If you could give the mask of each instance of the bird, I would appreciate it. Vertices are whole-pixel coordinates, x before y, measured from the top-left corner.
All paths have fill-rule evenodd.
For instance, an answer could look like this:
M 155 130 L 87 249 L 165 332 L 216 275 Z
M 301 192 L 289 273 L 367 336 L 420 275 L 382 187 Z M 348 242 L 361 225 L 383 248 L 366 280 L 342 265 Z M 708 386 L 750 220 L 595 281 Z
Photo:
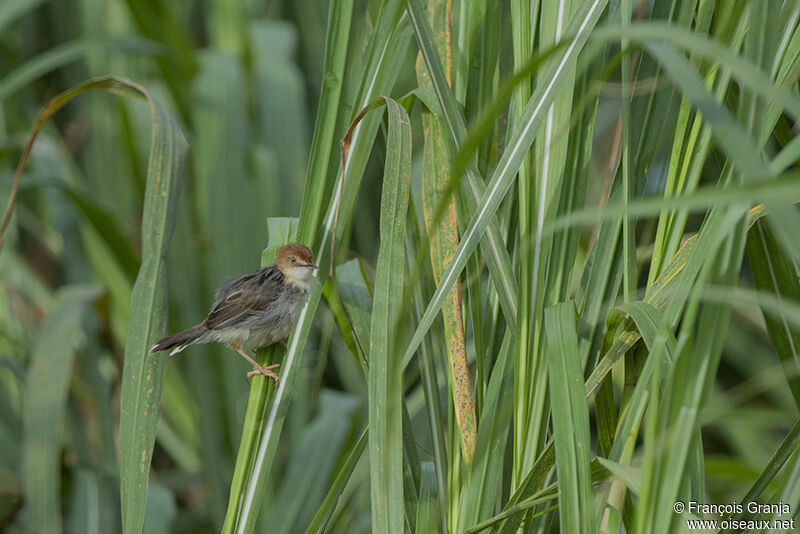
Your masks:
M 248 382 L 252 376 L 259 375 L 273 378 L 276 386 L 280 378 L 273 369 L 278 369 L 279 364 L 262 367 L 246 351 L 279 342 L 285 347 L 284 339 L 290 334 L 297 322 L 301 311 L 316 283 L 314 273 L 319 267 L 313 263 L 313 253 L 306 245 L 298 243 L 288 243 L 279 248 L 272 264 L 223 283 L 216 293 L 214 302 L 206 319 L 193 327 L 160 339 L 151 349 L 150 353 L 171 350 L 170 355 L 175 355 L 194 343 L 222 342 L 227 344 L 255 367 L 247 375 Z

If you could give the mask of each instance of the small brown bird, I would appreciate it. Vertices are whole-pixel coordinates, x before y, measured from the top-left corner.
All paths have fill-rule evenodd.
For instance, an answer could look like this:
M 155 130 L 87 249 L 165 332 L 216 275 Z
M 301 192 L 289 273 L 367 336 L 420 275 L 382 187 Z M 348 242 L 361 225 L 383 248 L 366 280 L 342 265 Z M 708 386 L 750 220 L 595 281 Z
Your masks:
M 297 243 L 289 243 L 279 248 L 272 264 L 226 282 L 218 289 L 211 312 L 203 322 L 187 330 L 163 338 L 152 347 L 151 353 L 171 349 L 170 356 L 175 354 L 192 344 L 216 341 L 226 343 L 251 363 L 256 369 L 247 374 L 248 378 L 259 374 L 273 378 L 277 384 L 279 377 L 272 369 L 278 368 L 279 364 L 262 367 L 245 351 L 281 342 L 291 333 L 314 284 L 313 273 L 319 268 L 313 262 L 313 253 L 307 246 Z

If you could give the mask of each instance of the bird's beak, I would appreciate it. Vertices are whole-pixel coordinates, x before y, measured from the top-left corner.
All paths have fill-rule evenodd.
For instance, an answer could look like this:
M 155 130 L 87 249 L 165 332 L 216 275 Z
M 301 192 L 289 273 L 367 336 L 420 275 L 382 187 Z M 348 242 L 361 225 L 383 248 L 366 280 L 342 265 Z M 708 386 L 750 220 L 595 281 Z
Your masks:
M 312 268 L 316 270 L 318 269 L 318 266 L 316 264 L 312 263 L 308 262 L 310 263 L 305 263 L 301 264 L 301 267 L 307 267 Z

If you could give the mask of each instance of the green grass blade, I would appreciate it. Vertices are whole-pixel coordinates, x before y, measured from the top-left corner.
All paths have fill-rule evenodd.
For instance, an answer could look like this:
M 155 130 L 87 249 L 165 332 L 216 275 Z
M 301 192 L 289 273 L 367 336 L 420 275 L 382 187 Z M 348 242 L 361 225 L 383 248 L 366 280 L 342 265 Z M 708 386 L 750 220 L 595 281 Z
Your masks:
M 559 517 L 562 531 L 587 534 L 595 531 L 592 496 L 592 488 L 589 453 L 590 447 L 589 416 L 582 379 L 581 363 L 579 355 L 573 303 L 569 302 L 547 308 L 545 312 L 545 326 L 548 363 L 549 389 L 552 409 L 553 431 L 556 453 L 556 466 L 559 484 Z
M 448 515 L 447 474 L 449 470 L 447 463 L 448 452 L 445 438 L 448 433 L 446 425 L 446 419 L 440 393 L 440 387 L 434 354 L 430 343 L 422 342 L 420 349 L 419 366 L 421 385 L 425 402 L 425 410 L 427 414 L 427 424 L 431 437 L 431 451 L 437 486 L 436 494 L 439 501 L 439 515 L 441 522 L 439 528 L 442 534 L 447 534 Z M 418 320 L 422 313 L 424 300 L 423 293 L 423 284 L 414 284 L 414 321 Z M 407 233 L 407 265 L 411 268 L 415 265 L 414 248 L 411 243 L 410 233 Z
M 800 96 L 784 87 L 772 84 L 770 75 L 740 55 L 733 49 L 705 36 L 694 33 L 688 29 L 662 22 L 635 22 L 625 28 L 611 25 L 598 28 L 592 37 L 603 40 L 615 40 L 626 37 L 636 42 L 651 43 L 668 43 L 673 46 L 689 50 L 694 54 L 718 62 L 730 71 L 733 76 L 741 83 L 781 106 L 794 117 L 800 116 Z
M 404 525 L 403 479 L 402 372 L 400 356 L 395 347 L 396 331 L 399 310 L 396 305 L 402 298 L 404 287 L 405 254 L 404 241 L 411 173 L 411 131 L 409 119 L 404 109 L 388 97 L 385 101 L 388 112 L 388 133 L 381 205 L 380 237 L 381 241 L 377 263 L 371 327 L 369 367 L 369 447 L 372 514 L 372 531 L 378 533 L 402 532 Z
M 310 243 L 314 241 L 322 219 L 325 196 L 325 189 L 318 185 L 325 183 L 333 152 L 330 148 L 333 144 L 344 79 L 353 7 L 353 0 L 330 1 L 328 20 L 327 41 L 323 77 L 323 85 L 320 95 L 309 160 L 300 218 L 304 223 L 298 238 L 301 242 Z
M 54 70 L 83 58 L 87 53 L 90 47 L 87 41 L 78 40 L 52 48 L 29 60 L 24 64 L 6 75 L 0 82 L 0 101 L 4 101 L 36 79 Z
M 800 442 L 800 420 L 793 426 L 765 466 L 758 478 L 739 502 L 745 502 L 758 501 L 766 490 L 768 485 L 778 474 L 780 470 L 790 457 L 797 452 Z M 732 519 L 741 519 L 745 516 L 746 510 L 739 514 L 732 514 Z M 724 530 L 725 534 L 731 530 Z
M 142 531 L 146 506 L 150 461 L 153 452 L 166 359 L 164 353 L 150 354 L 151 345 L 166 331 L 166 270 L 165 259 L 174 225 L 184 161 L 188 147 L 178 126 L 169 114 L 165 112 L 157 102 L 148 96 L 154 127 L 152 137 L 142 224 L 142 264 L 132 291 L 131 311 L 122 380 L 120 425 L 120 466 L 123 531 L 127 534 L 136 534 Z
M 420 487 L 418 505 L 416 513 L 416 528 L 415 532 L 422 534 L 437 532 L 440 525 L 440 521 L 438 503 L 436 478 L 434 465 L 430 462 L 421 462 Z
M 0 30 L 4 30 L 8 24 L 13 22 L 46 1 L 44 0 L 21 0 L 14 2 L 7 2 L 0 6 Z
M 716 139 L 720 146 L 736 164 L 746 179 L 767 176 L 767 168 L 755 144 L 750 139 L 745 130 L 734 118 L 727 109 L 718 104 L 706 89 L 700 76 L 685 57 L 678 53 L 676 49 L 666 43 L 647 43 L 647 48 L 661 63 L 665 70 L 686 95 L 700 110 L 712 128 Z
M 372 306 L 372 297 L 368 279 L 361 263 L 358 259 L 353 259 L 336 267 L 336 283 L 341 296 L 341 301 L 334 293 L 335 289 L 329 280 L 326 284 L 325 293 L 330 308 L 335 317 L 341 335 L 351 352 L 366 376 L 367 372 L 366 356 L 365 352 L 368 346 L 370 327 L 370 317 Z M 340 307 L 344 300 L 345 311 Z
M 756 221 L 748 233 L 747 244 L 747 254 L 756 290 L 773 293 L 780 303 L 785 300 L 789 302 L 800 302 L 800 288 L 794 264 L 777 242 L 769 225 L 764 221 Z M 800 330 L 796 325 L 792 325 L 783 312 L 783 308 L 779 305 L 776 313 L 770 313 L 766 310 L 762 310 L 769 335 L 781 360 L 786 378 L 796 403 L 800 408 Z
M 29 527 L 31 532 L 61 533 L 60 477 L 61 451 L 60 435 L 66 408 L 67 393 L 75 351 L 83 335 L 82 321 L 88 306 L 100 293 L 98 287 L 86 286 L 74 286 L 63 289 L 57 299 L 55 307 L 42 325 L 37 341 L 33 348 L 24 395 L 23 434 L 23 479 L 29 513 Z
M 477 439 L 475 459 L 470 473 L 468 490 L 463 499 L 459 524 L 462 528 L 468 528 L 492 516 L 495 505 L 495 495 L 503 476 L 503 464 L 510 426 L 513 407 L 513 361 L 511 355 L 514 334 L 508 329 L 490 378 L 481 414 Z

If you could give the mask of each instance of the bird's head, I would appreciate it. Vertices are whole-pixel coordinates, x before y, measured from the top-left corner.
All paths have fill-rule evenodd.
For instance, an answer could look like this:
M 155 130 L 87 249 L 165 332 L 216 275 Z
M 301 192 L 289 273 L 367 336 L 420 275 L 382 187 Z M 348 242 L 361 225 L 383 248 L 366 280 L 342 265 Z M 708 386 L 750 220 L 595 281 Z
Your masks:
M 280 247 L 276 253 L 275 262 L 278 268 L 284 275 L 289 283 L 299 283 L 305 287 L 313 276 L 314 271 L 319 267 L 313 263 L 313 253 L 307 246 L 299 243 L 290 243 Z

